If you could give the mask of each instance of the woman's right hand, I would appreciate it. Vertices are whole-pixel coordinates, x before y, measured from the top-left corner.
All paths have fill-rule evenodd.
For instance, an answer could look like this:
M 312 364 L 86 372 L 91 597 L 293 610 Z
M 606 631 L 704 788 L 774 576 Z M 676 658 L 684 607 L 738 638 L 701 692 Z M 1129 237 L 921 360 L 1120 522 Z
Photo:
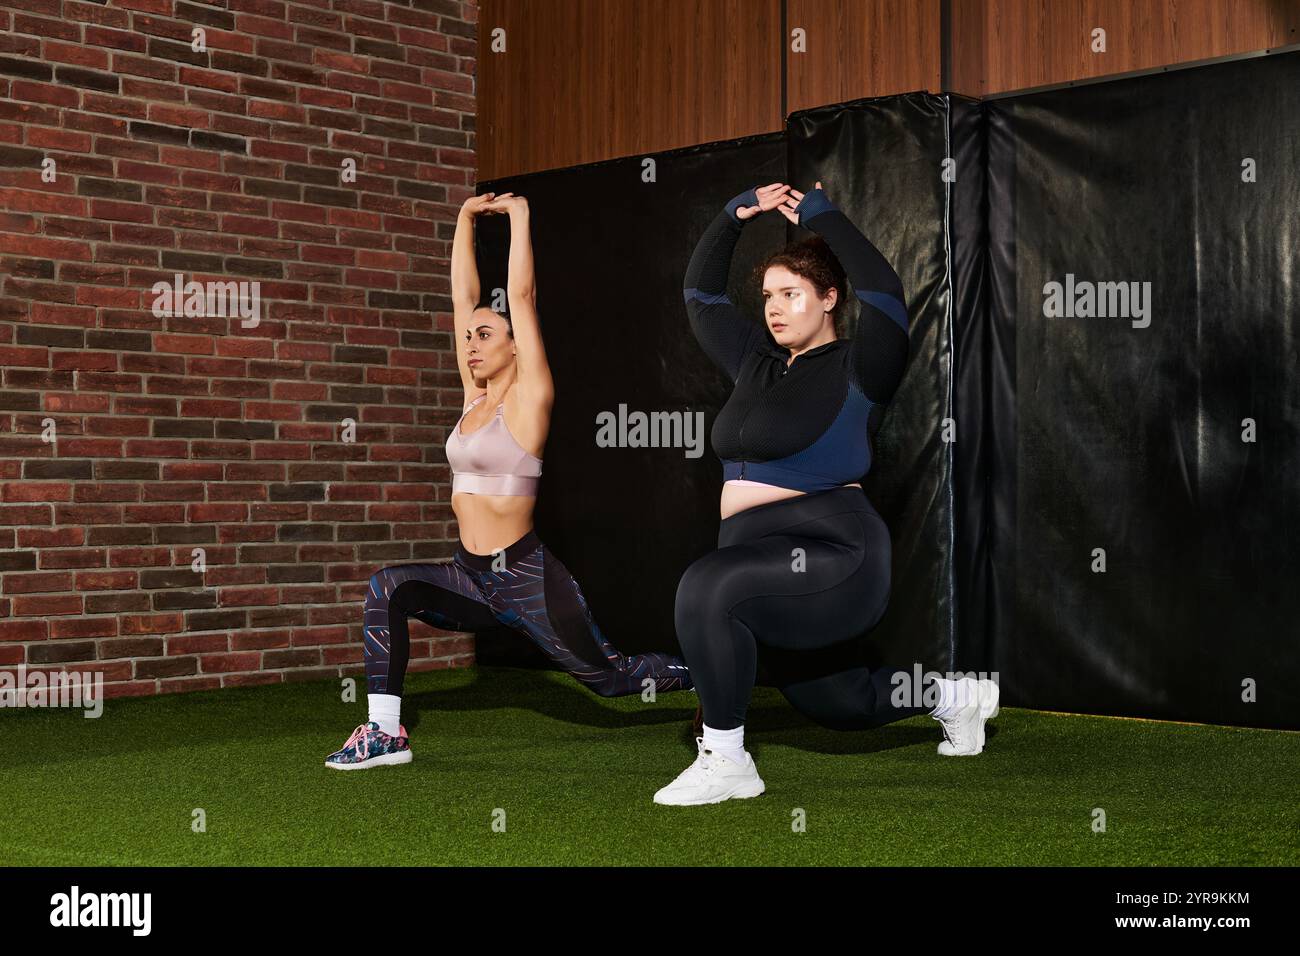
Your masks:
M 736 207 L 736 217 L 741 220 L 747 220 L 763 212 L 778 208 L 785 202 L 790 186 L 782 183 L 775 183 L 762 187 L 756 187 L 755 192 L 759 201 L 757 205 Z

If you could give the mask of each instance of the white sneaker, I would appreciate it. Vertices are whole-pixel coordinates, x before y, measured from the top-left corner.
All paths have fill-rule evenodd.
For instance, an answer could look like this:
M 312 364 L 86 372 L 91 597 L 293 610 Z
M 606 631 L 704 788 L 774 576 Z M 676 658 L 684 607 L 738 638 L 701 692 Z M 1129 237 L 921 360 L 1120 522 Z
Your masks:
M 970 685 L 970 704 L 946 718 L 935 717 L 941 724 L 945 738 L 938 746 L 937 753 L 946 756 L 959 756 L 976 755 L 982 752 L 985 742 L 984 722 L 997 716 L 999 710 L 999 689 L 993 680 L 976 680 L 972 678 L 962 678 L 963 682 Z
M 656 804 L 681 806 L 719 803 L 728 799 L 756 797 L 765 791 L 765 786 L 749 753 L 745 751 L 745 764 L 741 765 L 719 753 L 705 749 L 703 737 L 696 737 L 698 752 L 697 759 L 671 783 L 656 792 L 653 799 Z

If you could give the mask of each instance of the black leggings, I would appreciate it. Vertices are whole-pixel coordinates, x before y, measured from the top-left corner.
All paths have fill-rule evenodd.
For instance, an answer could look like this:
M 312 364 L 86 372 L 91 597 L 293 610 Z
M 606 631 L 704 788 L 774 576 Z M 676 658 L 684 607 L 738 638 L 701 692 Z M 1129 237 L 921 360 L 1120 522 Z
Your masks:
M 397 565 L 372 575 L 364 607 L 364 660 L 369 692 L 401 696 L 410 652 L 408 616 L 450 631 L 480 631 L 499 625 L 507 625 L 534 641 L 552 661 L 602 697 L 640 693 L 651 680 L 658 692 L 691 688 L 689 670 L 679 658 L 658 651 L 626 656 L 611 644 L 598 627 L 576 580 L 531 530 L 497 555 L 477 555 L 459 546 L 450 562 Z
M 859 487 L 847 486 L 790 498 L 748 509 L 721 521 L 718 549 L 698 559 L 687 569 L 678 586 L 675 608 L 676 630 L 710 728 L 728 730 L 743 725 L 756 675 L 758 643 L 777 650 L 783 665 L 774 676 L 779 689 L 797 710 L 823 726 L 844 730 L 870 728 L 929 711 L 924 706 L 894 706 L 894 674 L 902 670 L 911 680 L 912 668 L 892 666 L 871 670 L 841 654 L 823 655 L 813 652 L 843 649 L 874 626 L 884 614 L 890 593 L 891 546 L 888 528 Z M 823 659 L 841 661 L 829 671 L 817 664 Z

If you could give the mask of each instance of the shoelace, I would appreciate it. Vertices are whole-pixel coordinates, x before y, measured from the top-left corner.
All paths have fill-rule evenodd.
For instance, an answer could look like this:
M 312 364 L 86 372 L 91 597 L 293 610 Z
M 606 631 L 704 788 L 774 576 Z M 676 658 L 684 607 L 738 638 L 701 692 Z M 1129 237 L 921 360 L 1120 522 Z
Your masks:
M 961 726 L 956 718 L 959 715 L 954 715 L 951 721 L 951 727 L 949 721 L 940 721 L 945 737 L 954 748 L 961 749 L 968 749 L 968 745 L 961 730 Z
M 696 737 L 698 752 L 695 764 L 700 769 L 698 770 L 706 775 L 711 775 L 715 772 L 716 766 L 711 759 L 712 755 L 711 751 L 705 749 L 702 737 Z
M 357 727 L 341 749 L 345 751 L 347 749 L 360 741 L 364 741 L 368 727 L 368 723 L 363 723 Z M 364 756 L 359 747 L 359 756 Z

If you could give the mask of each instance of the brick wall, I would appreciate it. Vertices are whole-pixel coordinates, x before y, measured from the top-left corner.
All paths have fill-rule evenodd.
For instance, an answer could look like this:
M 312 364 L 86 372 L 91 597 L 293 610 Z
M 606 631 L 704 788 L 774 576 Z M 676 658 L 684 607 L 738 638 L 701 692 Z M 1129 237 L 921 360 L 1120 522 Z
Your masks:
M 474 187 L 476 0 L 0 0 L 0 666 L 103 671 L 106 695 L 140 694 L 319 678 L 360 671 L 362 603 L 370 574 L 386 565 L 448 556 L 456 538 L 442 439 L 459 414 L 459 379 L 452 350 L 448 263 L 456 210 Z M 182 280 L 260 282 L 259 323 L 248 327 L 236 316 L 157 315 L 152 286 Z M 471 662 L 472 639 L 413 624 L 412 670 Z M 357 163 L 354 184 L 340 175 L 346 158 Z M 206 51 L 192 50 L 195 28 L 205 31 Z M 206 569 L 194 571 L 194 549 L 202 549 Z

